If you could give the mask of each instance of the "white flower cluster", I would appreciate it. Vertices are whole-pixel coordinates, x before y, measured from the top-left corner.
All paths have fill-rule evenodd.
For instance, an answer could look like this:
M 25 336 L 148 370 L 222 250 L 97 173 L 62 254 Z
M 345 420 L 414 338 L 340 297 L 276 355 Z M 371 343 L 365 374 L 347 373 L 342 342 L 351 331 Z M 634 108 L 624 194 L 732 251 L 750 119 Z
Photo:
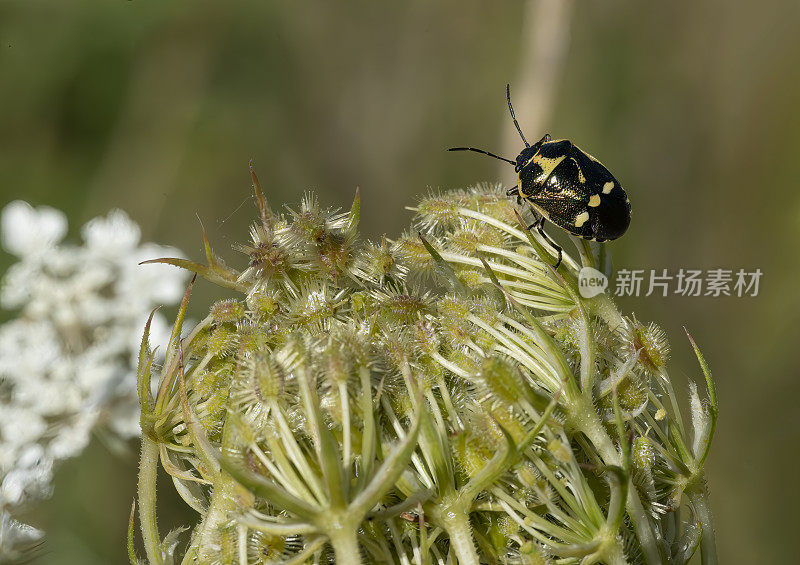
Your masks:
M 1 307 L 18 311 L 18 317 L 0 326 L 0 561 L 20 543 L 28 543 L 42 533 L 12 519 L 10 513 L 22 503 L 48 496 L 55 463 L 80 453 L 88 443 L 93 429 L 101 424 L 125 439 L 140 433 L 135 371 L 142 330 L 150 311 L 157 305 L 177 303 L 185 289 L 186 275 L 182 270 L 160 264 L 138 265 L 144 260 L 181 254 L 176 249 L 140 242 L 140 229 L 121 209 L 89 221 L 82 229 L 83 246 L 60 244 L 68 229 L 65 214 L 50 207 L 33 208 L 23 200 L 8 203 L 0 217 L 0 230 L 4 249 L 20 259 L 4 274 L 0 296 Z M 158 343 L 165 343 L 169 332 L 165 319 L 156 313 L 150 335 Z

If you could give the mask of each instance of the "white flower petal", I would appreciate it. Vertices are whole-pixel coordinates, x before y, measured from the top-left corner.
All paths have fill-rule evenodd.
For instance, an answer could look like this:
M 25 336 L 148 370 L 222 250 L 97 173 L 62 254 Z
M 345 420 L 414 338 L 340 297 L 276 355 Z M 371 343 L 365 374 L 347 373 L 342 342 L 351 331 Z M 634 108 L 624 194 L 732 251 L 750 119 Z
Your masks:
M 113 256 L 117 256 L 135 248 L 140 240 L 141 232 L 137 224 L 122 210 L 114 209 L 105 218 L 101 217 L 95 218 L 88 222 L 81 230 L 82 236 L 88 248 L 93 252 Z
M 4 276 L 0 290 L 0 306 L 6 309 L 16 309 L 21 307 L 31 300 L 33 282 L 40 271 L 40 267 L 29 261 L 24 261 L 15 264 L 10 267 Z
M 139 261 L 165 256 L 183 256 L 178 250 L 153 244 L 139 245 L 140 229 L 124 212 L 117 210 L 88 222 L 82 231 L 85 246 L 57 245 L 67 229 L 64 214 L 48 208 L 33 209 L 24 202 L 15 202 L 2 212 L 3 244 L 21 258 L 3 277 L 0 301 L 4 306 L 21 310 L 20 318 L 0 325 L 0 382 L 3 392 L 0 409 L 0 508 L 50 495 L 53 462 L 80 454 L 89 441 L 93 427 L 103 424 L 125 439 L 140 433 L 135 373 L 144 322 L 155 305 L 176 303 L 182 297 L 188 274 L 174 267 L 159 265 L 138 266 Z M 157 314 L 150 329 L 155 345 L 164 345 L 170 330 L 162 315 Z
M 62 427 L 57 437 L 52 440 L 48 446 L 48 453 L 56 460 L 65 459 L 78 454 L 88 445 L 90 437 L 91 430 L 97 418 L 97 411 L 93 410 L 85 410 L 68 426 Z
M 23 445 L 34 444 L 47 429 L 47 425 L 43 419 L 36 414 L 30 411 L 22 409 L 15 409 L 13 410 L 6 410 L 0 423 L 0 433 L 4 439 L 13 441 L 19 445 Z M 24 461 L 18 461 L 16 465 L 24 465 Z
M 44 251 L 61 241 L 67 230 L 67 220 L 63 212 L 47 206 L 41 206 L 34 209 L 29 203 L 17 199 L 4 207 L 0 216 L 0 228 L 3 246 L 7 251 L 19 257 L 23 257 L 36 254 Z
M 4 511 L 0 511 L 0 562 L 5 559 L 12 560 L 16 557 L 19 550 L 16 548 L 22 548 L 40 539 L 44 535 L 42 531 L 22 522 L 17 521 L 8 513 Z
M 46 374 L 52 365 L 57 362 L 62 353 L 55 330 L 50 324 L 21 319 L 9 321 L 0 327 L 0 379 L 20 380 L 21 381 L 35 379 L 39 375 Z

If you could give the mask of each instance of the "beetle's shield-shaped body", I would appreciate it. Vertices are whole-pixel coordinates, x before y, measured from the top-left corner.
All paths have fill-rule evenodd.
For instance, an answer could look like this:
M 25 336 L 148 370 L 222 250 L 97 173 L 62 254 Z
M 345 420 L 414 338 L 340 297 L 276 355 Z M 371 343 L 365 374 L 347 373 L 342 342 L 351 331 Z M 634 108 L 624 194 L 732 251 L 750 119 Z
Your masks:
M 615 239 L 624 234 L 630 222 L 630 203 L 627 195 L 613 175 L 598 161 L 575 146 L 567 140 L 545 142 L 519 171 L 519 192 L 532 206 L 548 220 L 571 233 L 587 240 L 603 241 Z

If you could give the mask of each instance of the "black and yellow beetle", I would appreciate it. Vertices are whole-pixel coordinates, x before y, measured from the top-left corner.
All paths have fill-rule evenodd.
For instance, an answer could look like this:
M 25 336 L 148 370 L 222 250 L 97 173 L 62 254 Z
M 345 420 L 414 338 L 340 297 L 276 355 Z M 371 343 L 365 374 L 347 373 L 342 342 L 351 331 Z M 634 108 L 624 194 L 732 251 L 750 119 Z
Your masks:
M 558 251 L 558 266 L 561 260 L 561 249 L 543 231 L 544 220 L 549 221 L 572 234 L 587 240 L 600 242 L 616 239 L 623 235 L 630 224 L 631 214 L 630 200 L 618 181 L 599 161 L 567 140 L 551 140 L 549 133 L 532 146 L 527 142 L 516 119 L 510 98 L 510 86 L 507 85 L 507 102 L 512 119 L 525 146 L 514 161 L 483 150 L 470 147 L 454 147 L 448 151 L 472 151 L 488 155 L 514 165 L 518 176 L 518 184 L 507 191 L 508 196 L 517 196 L 530 204 L 537 218 L 532 226 Z

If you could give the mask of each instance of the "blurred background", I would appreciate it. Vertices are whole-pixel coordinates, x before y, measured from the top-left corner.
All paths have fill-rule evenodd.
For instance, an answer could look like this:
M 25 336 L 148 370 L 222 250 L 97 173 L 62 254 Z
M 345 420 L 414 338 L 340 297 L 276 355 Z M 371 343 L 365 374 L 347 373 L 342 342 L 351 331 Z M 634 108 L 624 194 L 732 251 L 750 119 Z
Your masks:
M 624 238 L 610 245 L 617 269 L 762 269 L 760 293 L 755 297 L 630 297 L 621 300 L 623 310 L 663 326 L 673 342 L 672 373 L 682 386 L 701 375 L 681 328 L 686 325 L 705 353 L 716 378 L 722 413 L 708 468 L 721 563 L 789 563 L 796 559 L 800 417 L 800 371 L 796 358 L 800 334 L 800 157 L 800 4 L 793 0 L 640 2 L 538 1 L 347 2 L 199 1 L 3 0 L 0 4 L 0 206 L 19 198 L 65 210 L 74 236 L 84 221 L 119 206 L 141 225 L 145 239 L 179 247 L 196 260 L 202 258 L 200 218 L 217 252 L 236 267 L 244 261 L 230 246 L 245 237 L 254 214 L 247 161 L 252 159 L 272 207 L 295 203 L 311 188 L 327 206 L 348 207 L 358 186 L 362 196 L 362 232 L 369 237 L 400 232 L 412 216 L 404 208 L 429 191 L 462 187 L 481 181 L 513 182 L 513 169 L 477 155 L 445 153 L 446 146 L 471 145 L 515 156 L 519 146 L 505 108 L 504 87 L 511 81 L 517 114 L 529 139 L 566 136 L 607 164 L 628 191 L 633 205 L 633 224 Z M 125 564 L 125 531 L 137 473 L 136 446 L 120 457 L 96 440 L 82 457 L 60 466 L 53 498 L 32 509 L 28 518 L 48 532 L 40 563 Z M 162 530 L 194 519 L 165 485 L 161 490 Z M 196 319 L 221 292 L 201 281 L 193 297 Z M 0 252 L 0 273 L 13 259 Z

